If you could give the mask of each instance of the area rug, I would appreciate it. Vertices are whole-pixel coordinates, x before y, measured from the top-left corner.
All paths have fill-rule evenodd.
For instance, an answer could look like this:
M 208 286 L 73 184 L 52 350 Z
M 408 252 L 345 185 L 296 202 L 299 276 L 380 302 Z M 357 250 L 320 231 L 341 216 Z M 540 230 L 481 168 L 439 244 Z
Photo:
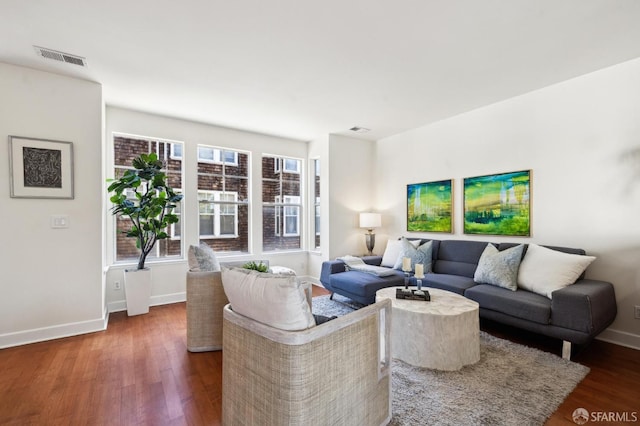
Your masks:
M 390 425 L 542 425 L 575 387 L 589 373 L 589 368 L 552 354 L 497 338 L 480 331 L 481 358 L 478 363 L 454 372 L 446 372 L 419 368 L 394 359 L 392 365 L 393 418 Z M 326 316 L 343 315 L 353 310 L 345 305 L 331 301 L 327 295 L 313 298 L 314 312 Z

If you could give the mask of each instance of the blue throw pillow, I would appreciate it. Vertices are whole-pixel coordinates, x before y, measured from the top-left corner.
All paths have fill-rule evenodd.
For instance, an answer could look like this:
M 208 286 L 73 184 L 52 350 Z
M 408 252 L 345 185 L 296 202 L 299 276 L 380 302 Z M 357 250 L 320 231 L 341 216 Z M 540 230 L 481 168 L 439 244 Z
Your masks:
M 476 270 L 474 276 L 474 282 L 494 285 L 514 291 L 518 288 L 517 283 L 518 271 L 521 260 L 524 247 L 522 244 L 500 252 L 493 244 L 488 244 L 481 256 Z
M 401 247 L 400 255 L 394 266 L 394 269 L 402 270 L 402 260 L 405 256 L 411 259 L 412 272 L 415 272 L 415 264 L 424 264 L 424 274 L 431 272 L 432 268 L 432 241 L 429 241 L 416 248 L 412 243 L 403 236 L 401 239 Z

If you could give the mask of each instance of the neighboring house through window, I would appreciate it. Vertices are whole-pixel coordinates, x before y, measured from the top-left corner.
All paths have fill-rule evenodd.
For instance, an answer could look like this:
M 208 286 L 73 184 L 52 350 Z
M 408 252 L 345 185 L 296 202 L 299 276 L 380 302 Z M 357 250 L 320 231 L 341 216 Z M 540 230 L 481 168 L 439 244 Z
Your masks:
M 197 190 L 199 209 L 199 238 L 218 252 L 236 252 L 245 253 L 249 251 L 249 207 L 249 153 L 218 147 L 198 145 L 198 186 Z
M 170 141 L 159 140 L 154 138 L 120 135 L 115 134 L 113 138 L 114 168 L 113 172 L 115 178 L 121 177 L 126 170 L 133 169 L 132 160 L 141 154 L 156 153 L 159 159 L 164 162 L 169 185 L 175 189 L 182 188 L 182 143 Z M 115 240 L 115 250 L 114 259 L 118 262 L 135 261 L 139 255 L 135 238 L 127 237 L 123 231 L 130 229 L 131 223 L 129 219 L 119 215 L 114 218 L 116 231 Z M 166 231 L 173 237 L 158 241 L 147 259 L 152 260 L 178 257 L 182 255 L 182 243 L 180 237 L 182 229 L 182 220 L 172 226 Z M 181 208 L 181 202 L 174 211 L 180 216 Z M 133 193 L 127 195 L 134 197 Z M 179 156 L 173 155 L 179 152 Z
M 303 225 L 302 220 L 302 197 L 301 191 L 302 185 L 301 160 L 292 158 L 264 155 L 262 161 L 263 239 L 263 251 L 302 249 L 301 238 Z

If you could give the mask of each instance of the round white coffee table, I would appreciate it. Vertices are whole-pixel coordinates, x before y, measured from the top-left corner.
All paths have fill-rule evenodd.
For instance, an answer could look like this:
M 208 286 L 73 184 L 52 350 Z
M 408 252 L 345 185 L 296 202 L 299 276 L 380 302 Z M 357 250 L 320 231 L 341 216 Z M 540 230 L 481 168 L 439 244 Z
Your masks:
M 396 299 L 396 286 L 379 290 L 376 294 L 376 301 L 387 299 L 392 300 L 391 343 L 391 356 L 413 365 L 432 369 L 452 371 L 460 369 L 464 366 L 476 363 L 480 358 L 479 335 L 479 303 L 452 292 L 431 288 L 426 288 L 430 294 L 431 301 L 421 301 Z

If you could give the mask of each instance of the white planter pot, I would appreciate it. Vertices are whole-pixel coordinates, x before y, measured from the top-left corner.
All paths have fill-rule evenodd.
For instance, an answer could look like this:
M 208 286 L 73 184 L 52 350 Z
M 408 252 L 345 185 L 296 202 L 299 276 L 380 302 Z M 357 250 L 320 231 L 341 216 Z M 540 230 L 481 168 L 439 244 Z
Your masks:
M 151 273 L 151 269 L 147 268 L 140 270 L 125 270 L 124 273 L 125 293 L 127 308 L 127 312 L 129 316 L 144 314 L 148 313 L 149 309 L 151 293 L 152 278 Z

